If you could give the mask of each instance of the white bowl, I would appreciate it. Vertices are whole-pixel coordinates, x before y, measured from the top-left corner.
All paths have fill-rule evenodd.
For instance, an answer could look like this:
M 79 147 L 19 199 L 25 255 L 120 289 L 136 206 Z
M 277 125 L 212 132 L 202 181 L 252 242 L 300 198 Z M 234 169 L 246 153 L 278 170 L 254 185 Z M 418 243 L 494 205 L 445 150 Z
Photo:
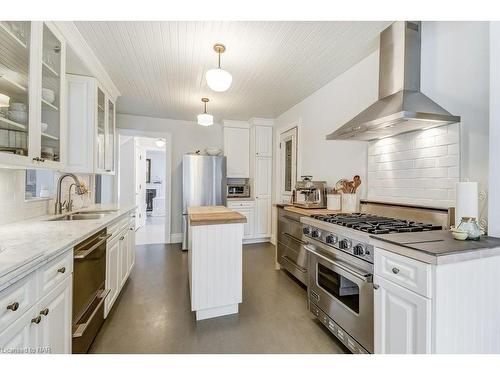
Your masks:
M 52 104 L 55 100 L 55 95 L 54 91 L 46 88 L 43 88 L 42 91 L 42 98 L 46 101 Z
M 26 111 L 9 111 L 8 114 L 8 118 L 13 121 L 22 124 L 26 124 L 28 116 Z
M 15 111 L 19 111 L 26 112 L 27 110 L 27 106 L 25 105 L 27 104 L 21 103 L 15 102 L 17 103 L 11 103 L 9 107 L 10 110 Z
M 211 156 L 216 156 L 220 154 L 222 149 L 214 147 L 210 147 L 205 149 L 206 153 Z
M 48 125 L 47 123 L 43 123 L 42 121 L 41 126 L 41 131 L 44 132 L 48 129 Z

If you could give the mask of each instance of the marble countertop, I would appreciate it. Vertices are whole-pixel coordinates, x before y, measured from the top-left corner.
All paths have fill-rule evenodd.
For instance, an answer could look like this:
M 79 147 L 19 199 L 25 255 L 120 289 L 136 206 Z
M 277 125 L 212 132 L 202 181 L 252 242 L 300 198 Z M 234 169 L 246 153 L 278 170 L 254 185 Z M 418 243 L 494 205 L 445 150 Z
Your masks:
M 230 224 L 233 223 L 246 223 L 246 217 L 240 213 L 223 206 L 199 206 L 195 207 L 189 207 L 188 210 L 190 225 L 194 226 L 199 225 Z
M 94 205 L 89 207 L 76 210 L 80 212 L 94 210 L 117 210 L 99 219 L 93 220 L 61 221 L 47 221 L 58 216 L 49 215 L 26 220 L 0 226 L 0 291 L 14 280 L 36 268 L 45 262 L 104 228 L 117 219 L 135 209 L 135 205 L 120 206 L 116 205 Z
M 500 238 L 484 236 L 478 241 L 461 241 L 453 239 L 451 232 L 442 230 L 444 231 L 433 231 L 406 233 L 400 233 L 376 235 L 370 235 L 372 241 L 375 245 L 400 254 L 431 264 L 436 264 L 453 263 L 488 256 L 496 256 L 500 255 Z

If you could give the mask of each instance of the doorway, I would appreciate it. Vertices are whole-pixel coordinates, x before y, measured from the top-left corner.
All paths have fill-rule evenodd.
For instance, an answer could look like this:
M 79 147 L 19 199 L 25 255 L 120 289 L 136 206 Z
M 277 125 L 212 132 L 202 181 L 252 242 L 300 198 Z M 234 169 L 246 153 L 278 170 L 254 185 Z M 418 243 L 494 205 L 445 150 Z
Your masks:
M 157 244 L 170 243 L 170 204 L 171 188 L 170 178 L 171 152 L 170 137 L 166 135 L 162 136 L 155 133 L 119 130 L 119 142 L 120 162 L 118 180 L 120 205 L 133 204 L 137 206 L 136 213 L 136 245 Z

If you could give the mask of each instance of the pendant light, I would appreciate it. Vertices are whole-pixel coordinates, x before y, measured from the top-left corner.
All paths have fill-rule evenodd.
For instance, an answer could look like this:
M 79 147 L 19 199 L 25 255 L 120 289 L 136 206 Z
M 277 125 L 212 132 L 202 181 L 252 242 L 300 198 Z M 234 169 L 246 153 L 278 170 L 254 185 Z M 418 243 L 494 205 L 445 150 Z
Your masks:
M 158 138 L 155 142 L 156 146 L 159 148 L 163 148 L 165 146 L 166 142 L 163 138 Z
M 204 104 L 204 112 L 198 115 L 197 117 L 197 121 L 199 125 L 205 126 L 209 126 L 213 125 L 213 116 L 207 113 L 207 102 L 209 102 L 209 98 L 202 98 L 201 100 Z
M 219 92 L 223 92 L 229 89 L 231 85 L 232 81 L 232 77 L 230 73 L 226 71 L 221 68 L 221 54 L 225 52 L 226 49 L 224 45 L 220 44 L 215 44 L 213 48 L 218 55 L 218 68 L 208 70 L 206 73 L 206 77 L 207 85 L 214 91 Z

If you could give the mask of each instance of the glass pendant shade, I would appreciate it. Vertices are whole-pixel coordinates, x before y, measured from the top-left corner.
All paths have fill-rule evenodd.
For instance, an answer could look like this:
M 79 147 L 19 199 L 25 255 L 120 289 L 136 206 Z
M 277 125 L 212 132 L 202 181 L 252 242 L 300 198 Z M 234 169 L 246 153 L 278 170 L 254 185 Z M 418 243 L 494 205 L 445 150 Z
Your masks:
M 213 125 L 213 116 L 209 114 L 205 113 L 204 113 L 197 115 L 197 121 L 199 125 L 205 126 L 209 126 Z
M 229 89 L 231 85 L 232 81 L 232 75 L 228 72 L 220 68 L 214 68 L 216 69 L 211 69 L 206 72 L 206 77 L 207 85 L 214 91 L 219 92 L 223 92 Z

